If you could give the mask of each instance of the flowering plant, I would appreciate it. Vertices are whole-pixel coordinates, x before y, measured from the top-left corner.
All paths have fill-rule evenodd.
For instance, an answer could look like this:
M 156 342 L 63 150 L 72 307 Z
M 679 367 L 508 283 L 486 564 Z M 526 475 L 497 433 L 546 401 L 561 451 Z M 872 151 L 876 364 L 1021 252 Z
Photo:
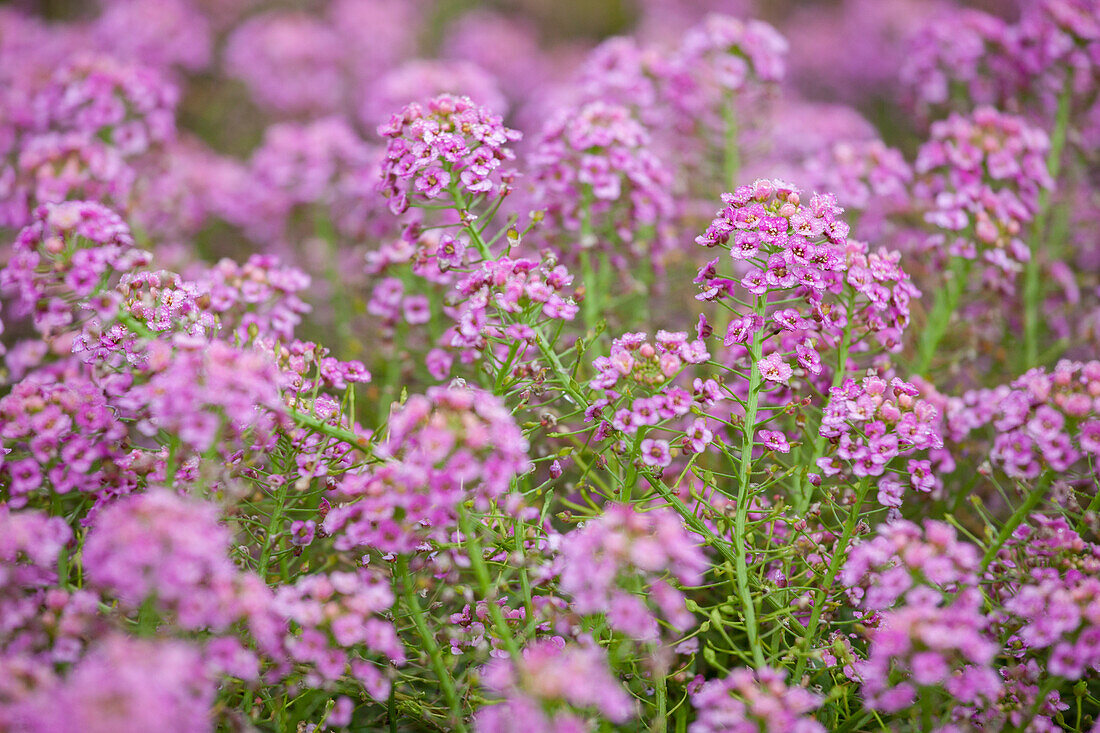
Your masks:
M 283 10 L 244 0 L 104 0 L 70 18 L 0 8 L 0 363 L 0 731 L 359 731 L 602 732 L 1100 730 L 1100 208 L 1095 141 L 1100 140 L 1100 4 L 1095 0 L 1047 0 L 979 10 L 943 0 L 790 2 L 651 0 L 630 4 L 636 24 L 575 0 L 497 10 L 435 0 L 331 0 Z

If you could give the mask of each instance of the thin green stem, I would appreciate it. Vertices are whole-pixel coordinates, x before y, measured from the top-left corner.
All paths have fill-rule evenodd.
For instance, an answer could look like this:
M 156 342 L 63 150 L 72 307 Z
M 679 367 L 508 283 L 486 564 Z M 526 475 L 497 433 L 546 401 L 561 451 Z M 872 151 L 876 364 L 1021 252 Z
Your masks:
M 1025 368 L 1036 366 L 1038 362 L 1040 319 L 1039 313 L 1042 297 L 1040 252 L 1043 246 L 1050 210 L 1051 190 L 1045 189 L 1040 192 L 1038 208 L 1033 225 L 1030 246 L 1030 256 L 1026 265 L 1024 289 L 1025 323 Z M 1060 173 L 1070 117 L 1072 92 L 1071 75 L 1067 72 L 1067 79 L 1059 100 L 1055 125 L 1051 138 L 1051 144 L 1046 163 L 1052 181 L 1056 181 Z
M 1093 496 L 1078 522 L 1077 529 L 1078 534 L 1083 534 L 1087 531 L 1089 517 L 1095 514 L 1100 508 L 1100 489 Z
M 736 564 L 736 554 L 732 552 L 727 542 L 715 534 L 707 524 L 693 513 L 687 505 L 660 480 L 653 479 L 650 483 L 666 502 L 674 508 L 692 530 L 706 539 L 708 545 L 715 548 L 727 562 Z
M 738 475 L 738 493 L 734 529 L 734 538 L 736 557 L 735 565 L 738 591 L 742 604 L 749 644 L 757 667 L 766 666 L 756 621 L 754 601 L 749 588 L 747 561 L 747 534 L 746 527 L 749 508 L 752 500 L 751 491 L 752 456 L 756 427 L 756 418 L 762 381 L 759 363 L 762 357 L 762 333 L 755 332 L 749 346 L 751 368 L 748 394 L 742 430 L 742 441 Z M 762 296 L 756 296 L 755 312 L 761 316 L 766 308 L 766 299 Z
M 960 257 L 952 257 L 951 264 L 943 288 L 939 291 L 925 327 L 919 347 L 917 360 L 913 370 L 918 374 L 928 377 L 928 371 L 935 356 L 938 347 L 946 332 L 951 319 L 957 308 L 971 268 L 971 260 Z
M 482 596 L 485 600 L 496 631 L 506 649 L 516 661 L 520 658 L 519 650 L 511 631 L 496 600 L 488 568 L 485 562 L 478 536 L 465 507 L 459 505 L 458 510 L 459 525 L 464 537 L 464 543 Z
M 658 671 L 655 683 L 655 691 L 657 707 L 657 714 L 655 719 L 651 728 L 655 733 L 666 733 L 667 729 L 667 695 L 666 676 L 663 671 Z
M 581 225 L 579 243 L 579 252 L 585 288 L 585 295 L 583 303 L 583 314 L 586 330 L 593 330 L 601 315 L 601 289 L 597 281 L 596 271 L 592 255 L 592 250 L 595 240 L 592 231 L 590 200 L 592 195 L 590 189 L 586 185 L 581 210 Z
M 999 532 L 996 538 L 983 555 L 981 570 L 983 574 L 995 558 L 997 554 L 1013 533 L 1027 518 L 1030 512 L 1042 501 L 1046 494 L 1046 490 L 1050 482 L 1050 474 L 1045 474 L 1036 487 L 1029 492 L 1023 504 L 1019 506 Z
M 829 568 L 823 581 L 816 593 L 810 619 L 799 645 L 800 653 L 792 679 L 799 680 L 805 669 L 809 654 L 809 650 L 815 638 L 825 603 L 837 576 L 845 560 L 847 549 L 854 535 L 860 519 L 860 513 L 870 488 L 870 480 L 865 476 L 857 486 L 855 502 L 846 519 L 841 538 L 836 544 L 837 551 L 831 559 Z
M 492 259 L 491 253 L 478 228 L 473 222 L 463 225 L 482 258 L 487 261 Z M 452 185 L 450 189 L 453 201 L 459 212 L 465 217 L 470 215 L 467 203 L 463 195 L 457 185 Z
M 289 489 L 291 482 L 284 477 L 283 483 L 277 488 L 275 499 L 275 505 L 271 514 L 265 536 L 258 568 L 261 577 L 266 581 L 271 557 L 276 545 L 275 541 L 281 532 L 281 525 Z
M 466 727 L 463 718 L 461 705 L 454 680 L 444 662 L 443 655 L 435 637 L 428 628 L 424 611 L 421 605 L 414 586 L 414 580 L 409 570 L 407 557 L 401 556 L 397 558 L 396 573 L 401 579 L 405 604 L 412 617 L 414 625 L 422 643 L 429 656 L 430 662 L 441 686 L 444 698 L 451 711 L 452 723 L 457 731 L 465 731 Z
M 352 341 L 353 331 L 352 325 L 353 315 L 350 299 L 345 291 L 345 286 L 341 277 L 341 268 L 339 260 L 339 244 L 334 226 L 326 211 L 318 209 L 314 216 L 314 235 L 325 243 L 327 256 L 325 274 L 330 290 L 329 299 L 338 340 L 337 350 L 343 359 L 350 358 L 352 354 Z
M 593 330 L 599 320 L 600 315 L 599 288 L 596 282 L 596 275 L 590 251 L 582 246 L 579 253 L 583 280 L 585 285 L 584 298 L 582 305 L 582 312 L 586 330 Z
M 723 171 L 725 182 L 731 192 L 737 185 L 737 181 L 740 171 L 740 165 L 739 130 L 736 112 L 732 95 L 727 95 L 722 109 L 724 129 Z
M 289 408 L 289 414 L 296 422 L 317 432 L 369 453 L 370 443 L 369 438 L 365 436 L 344 428 L 328 424 L 315 416 Z
M 849 316 L 844 327 L 838 348 L 837 357 L 837 365 L 833 375 L 831 389 L 840 386 L 847 375 L 847 365 L 851 341 L 851 324 L 852 320 Z M 794 498 L 795 508 L 798 514 L 803 514 L 809 508 L 813 494 L 813 487 L 809 482 L 807 475 L 800 478 L 801 491 Z M 803 465 L 814 466 L 814 462 L 824 454 L 826 439 L 819 431 L 812 444 L 812 453 Z M 850 312 L 852 303 L 849 299 L 848 309 Z M 831 390 L 826 395 L 827 400 L 831 395 Z
M 181 446 L 181 441 L 178 435 L 173 434 L 170 439 L 168 449 L 165 471 L 165 486 L 170 487 L 173 485 L 179 464 L 179 454 Z

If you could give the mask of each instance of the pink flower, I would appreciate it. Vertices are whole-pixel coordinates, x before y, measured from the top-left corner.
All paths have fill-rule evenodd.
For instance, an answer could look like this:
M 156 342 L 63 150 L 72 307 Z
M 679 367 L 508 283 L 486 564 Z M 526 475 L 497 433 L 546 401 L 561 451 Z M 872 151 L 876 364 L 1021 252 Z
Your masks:
M 758 435 L 761 442 L 767 449 L 782 453 L 789 453 L 791 447 L 785 434 L 780 431 L 760 430 Z
M 668 442 L 664 440 L 647 438 L 642 440 L 640 445 L 642 462 L 647 466 L 658 467 L 665 467 L 671 464 L 671 456 Z
M 706 426 L 706 420 L 702 418 L 697 418 L 692 423 L 687 430 L 684 437 L 683 442 L 685 450 L 695 453 L 699 453 L 703 452 L 713 439 L 714 435 Z
M 793 373 L 792 369 L 782 358 L 778 353 L 774 353 L 759 361 L 757 365 L 763 379 L 776 383 L 787 384 Z

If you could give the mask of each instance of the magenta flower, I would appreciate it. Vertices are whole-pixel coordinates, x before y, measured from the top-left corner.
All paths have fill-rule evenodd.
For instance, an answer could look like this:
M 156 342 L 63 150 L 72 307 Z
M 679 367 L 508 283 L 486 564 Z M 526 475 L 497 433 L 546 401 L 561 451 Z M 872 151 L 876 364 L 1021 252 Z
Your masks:
M 500 116 L 464 97 L 443 94 L 429 101 L 426 106 L 414 102 L 406 106 L 387 123 L 379 126 L 379 133 L 388 139 L 385 159 L 382 164 L 381 194 L 390 200 L 390 207 L 396 213 L 402 213 L 412 203 L 431 201 L 441 197 L 457 176 L 459 191 L 475 196 L 504 196 L 511 188 L 502 178 L 501 164 L 515 157 L 508 144 L 520 138 L 519 133 L 504 126 Z
M 763 379 L 773 382 L 783 384 L 788 384 L 790 378 L 793 374 L 793 370 L 783 359 L 778 353 L 774 353 L 758 361 L 757 366 Z
M 640 445 L 641 457 L 643 464 L 653 467 L 662 468 L 671 464 L 671 456 L 668 442 L 664 440 L 658 439 L 647 438 L 642 440 Z
M 788 453 L 791 447 L 786 436 L 782 431 L 760 430 L 757 436 L 766 449 L 782 453 Z
M 691 452 L 700 453 L 704 452 L 714 437 L 713 432 L 707 428 L 706 420 L 702 418 L 697 418 L 691 424 L 687 430 L 683 440 L 683 444 L 685 449 Z

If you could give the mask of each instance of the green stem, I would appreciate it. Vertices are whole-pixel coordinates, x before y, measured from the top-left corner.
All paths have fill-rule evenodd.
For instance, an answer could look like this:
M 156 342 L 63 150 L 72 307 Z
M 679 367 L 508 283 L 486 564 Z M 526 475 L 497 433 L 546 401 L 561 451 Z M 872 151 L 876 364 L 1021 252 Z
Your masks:
M 687 505 L 660 480 L 652 479 L 650 483 L 666 502 L 675 509 L 693 531 L 706 539 L 708 545 L 715 548 L 728 563 L 736 564 L 736 554 L 732 552 L 727 542 L 715 534 L 705 522 L 694 514 Z
M 651 729 L 656 733 L 666 733 L 667 729 L 667 695 L 666 676 L 662 670 L 659 672 L 655 681 L 655 690 L 657 706 L 657 716 Z
M 1025 319 L 1025 369 L 1037 365 L 1039 347 L 1040 311 L 1042 288 L 1039 256 L 1047 226 L 1050 209 L 1051 191 L 1045 188 L 1040 193 L 1037 213 L 1033 225 L 1030 247 L 1030 256 L 1026 265 L 1024 293 Z M 1072 92 L 1071 76 L 1068 72 L 1065 86 L 1059 98 L 1057 116 L 1046 163 L 1051 179 L 1056 181 L 1061 170 L 1062 158 L 1068 131 Z
M 582 244 L 579 255 L 585 288 L 582 310 L 586 331 L 593 330 L 600 317 L 600 307 L 599 288 L 596 282 L 596 274 L 593 266 L 591 254 Z
M 468 225 L 464 225 L 464 229 L 467 231 L 483 260 L 490 261 L 492 257 L 488 246 L 482 237 L 480 231 L 474 222 Z M 457 185 L 452 185 L 450 190 L 456 207 L 460 213 L 469 214 L 466 201 Z
M 1078 534 L 1084 534 L 1088 528 L 1088 520 L 1089 516 L 1100 510 L 1100 491 L 1096 492 L 1090 501 L 1077 525 L 1077 530 Z
M 365 436 L 358 434 L 350 430 L 331 425 L 312 415 L 288 408 L 289 414 L 296 422 L 317 432 L 369 453 L 370 440 Z
M 579 240 L 579 252 L 585 288 L 585 296 L 583 304 L 583 314 L 586 330 L 592 330 L 599 320 L 601 312 L 601 293 L 593 260 L 592 253 L 595 240 L 592 231 L 590 202 L 592 197 L 590 188 L 586 185 L 581 210 L 581 226 Z
M 1027 496 L 1023 504 L 1018 507 L 998 534 L 994 542 L 987 550 L 983 557 L 981 565 L 981 572 L 984 573 L 995 558 L 997 554 L 1013 533 L 1027 518 L 1030 512 L 1042 501 L 1046 494 L 1046 490 L 1050 482 L 1050 474 L 1045 474 L 1038 484 Z
M 831 397 L 832 389 L 840 386 L 847 375 L 847 365 L 851 341 L 851 320 L 850 313 L 852 305 L 851 299 L 848 305 L 849 317 L 843 331 L 841 340 L 838 346 L 837 366 L 834 372 L 830 390 L 826 395 L 826 400 Z M 814 487 L 809 483 L 807 475 L 800 478 L 801 490 L 794 499 L 796 512 L 800 515 L 805 513 L 810 506 L 814 491 Z M 812 453 L 803 465 L 814 467 L 816 459 L 823 456 L 827 439 L 821 435 L 819 430 L 812 445 Z
M 397 558 L 396 572 L 401 579 L 404 601 L 411 615 L 416 629 L 422 643 L 429 656 L 430 662 L 442 689 L 444 698 L 451 711 L 452 723 L 457 731 L 466 731 L 461 706 L 454 680 L 446 667 L 441 650 L 435 638 L 428 628 L 425 618 L 425 614 L 415 590 L 413 577 L 409 571 L 408 560 L 404 555 Z
M 482 596 L 485 600 L 498 635 L 514 660 L 519 660 L 520 656 L 518 647 L 510 629 L 496 600 L 488 568 L 485 563 L 480 542 L 465 507 L 459 505 L 458 510 L 459 525 L 464 537 L 464 543 Z
M 554 369 L 563 390 L 573 401 L 576 407 L 583 408 L 587 406 L 587 402 L 575 385 L 569 371 L 565 368 L 557 354 L 551 347 L 540 327 L 533 326 L 536 344 L 540 352 L 550 365 Z
M 742 441 L 738 477 L 738 493 L 734 529 L 734 538 L 736 557 L 735 565 L 738 591 L 742 604 L 749 645 L 758 668 L 766 666 L 756 621 L 754 602 L 749 587 L 747 561 L 747 520 L 751 498 L 751 475 L 752 455 L 756 429 L 756 418 L 762 381 L 759 365 L 762 355 L 762 333 L 756 332 L 749 345 L 751 367 L 749 387 L 742 431 Z M 755 312 L 761 316 L 766 308 L 766 297 L 756 296 Z
M 276 544 L 275 539 L 281 532 L 281 524 L 285 510 L 286 500 L 291 482 L 284 477 L 284 481 L 276 492 L 275 503 L 266 532 L 258 568 L 261 577 L 267 582 L 268 568 Z
M 926 377 L 937 349 L 957 308 L 971 268 L 972 261 L 961 257 L 952 257 L 949 274 L 935 301 L 920 342 L 917 361 L 913 371 Z
M 730 191 L 736 189 L 740 166 L 739 132 L 734 101 L 731 95 L 727 95 L 723 108 L 724 138 L 724 147 L 723 170 L 725 183 Z
M 640 427 L 636 433 L 631 452 L 631 459 L 627 469 L 626 476 L 621 491 L 621 501 L 630 503 L 633 491 L 633 488 L 637 481 L 638 473 L 638 466 L 640 445 L 645 433 L 645 429 Z
M 870 480 L 865 476 L 858 485 L 855 502 L 846 520 L 840 540 L 834 545 L 837 549 L 830 561 L 830 565 L 822 584 L 817 591 L 811 616 L 799 646 L 800 654 L 793 677 L 794 680 L 799 680 L 804 672 L 810 649 L 816 635 L 825 603 L 845 559 L 848 547 L 858 525 L 861 510 L 870 488 Z
M 176 474 L 178 470 L 179 458 L 179 454 L 181 442 L 178 436 L 173 434 L 170 439 L 168 450 L 168 455 L 166 460 L 165 477 L 165 486 L 171 488 L 174 482 Z
M 330 300 L 338 341 L 337 353 L 344 359 L 352 357 L 352 348 L 351 341 L 353 332 L 352 325 L 353 316 L 350 299 L 345 292 L 345 286 L 341 278 L 339 259 L 339 247 L 335 230 L 327 212 L 317 210 L 314 219 L 314 234 L 325 243 L 328 255 L 325 274 L 330 290 Z

